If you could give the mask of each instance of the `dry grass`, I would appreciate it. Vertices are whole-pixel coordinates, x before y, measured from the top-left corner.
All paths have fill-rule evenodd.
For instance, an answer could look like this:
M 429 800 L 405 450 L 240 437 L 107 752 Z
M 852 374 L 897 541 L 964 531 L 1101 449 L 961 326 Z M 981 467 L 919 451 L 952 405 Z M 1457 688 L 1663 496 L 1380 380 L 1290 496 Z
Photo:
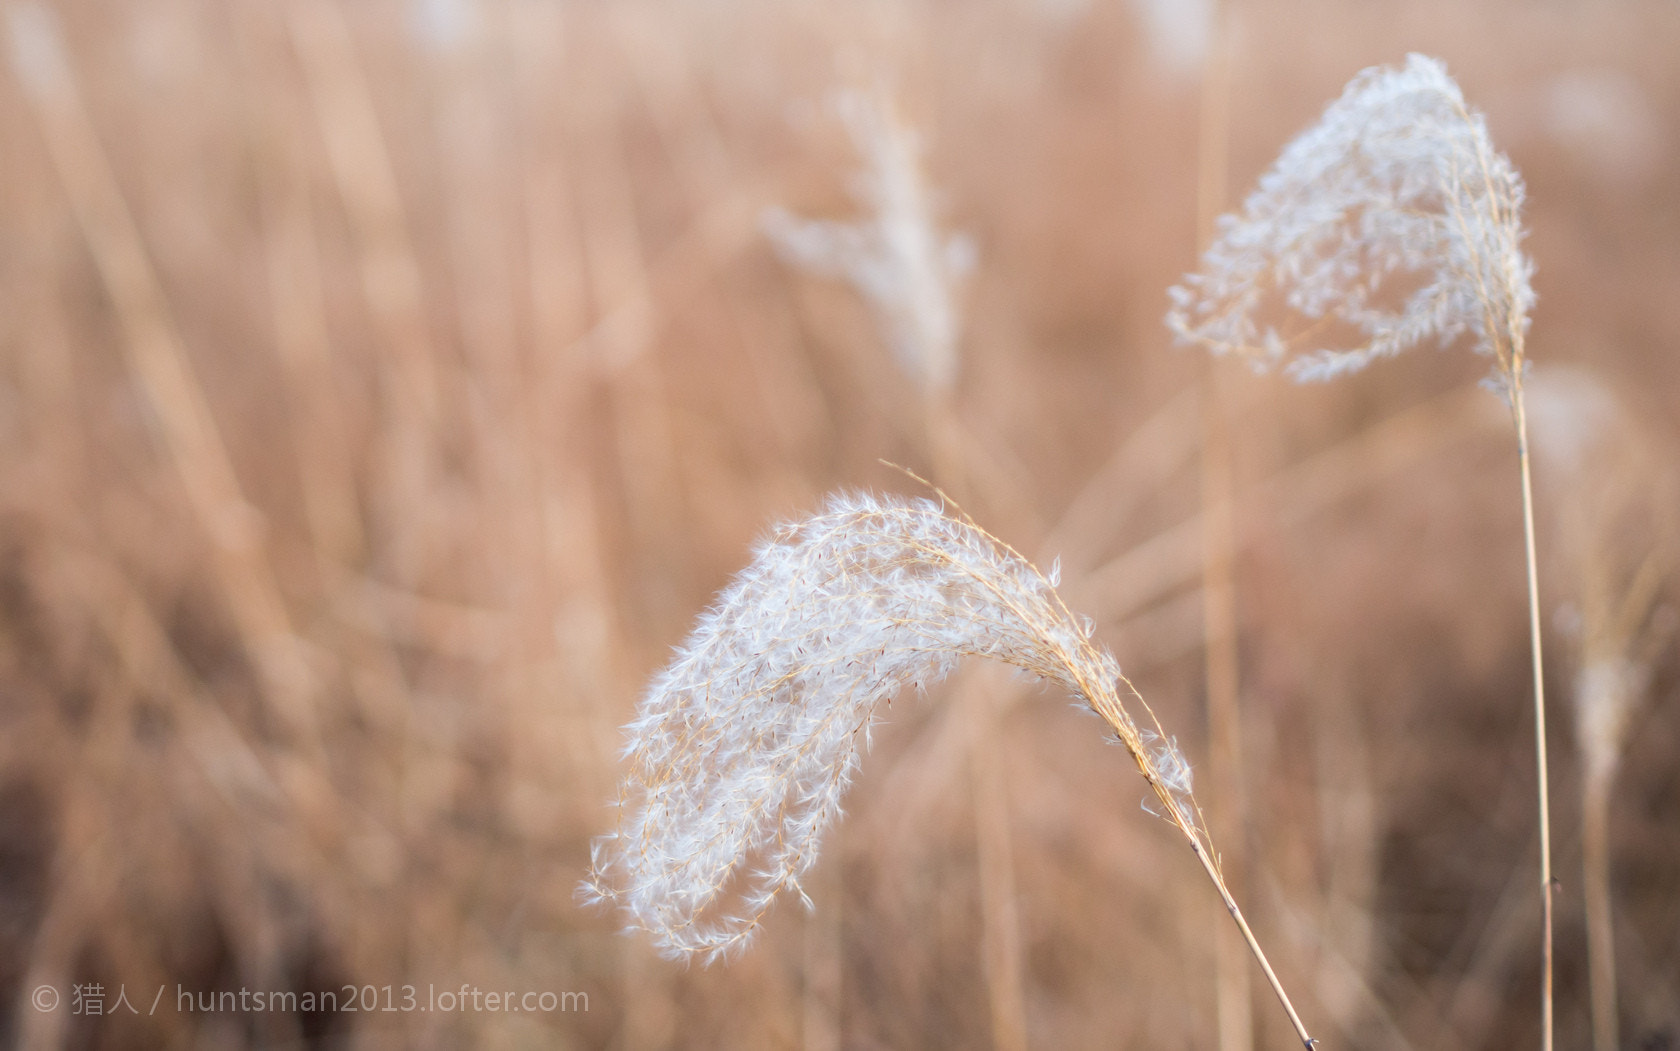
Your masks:
M 831 9 L 753 0 L 555 6 L 535 1 L 59 4 L 64 77 L 9 60 L 0 77 L 0 951 L 0 1032 L 19 1046 L 977 1046 L 995 1038 L 980 840 L 960 694 L 993 691 L 993 747 L 1013 880 L 1020 1011 L 1031 1047 L 1215 1045 L 1213 905 L 1187 856 L 1138 807 L 1139 785 L 1056 699 L 960 674 L 931 703 L 897 703 L 814 882 L 819 910 L 775 909 L 755 950 L 725 968 L 675 970 L 571 900 L 617 776 L 618 733 L 641 688 L 769 521 L 808 511 L 833 487 L 905 488 L 880 458 L 936 473 L 924 408 L 851 290 L 790 272 L 760 234 L 761 210 L 847 215 L 851 145 L 820 109 L 834 86 L 893 80 L 951 224 L 977 239 L 951 411 L 986 525 L 1048 563 L 1196 762 L 1204 762 L 1198 360 L 1167 352 L 1164 291 L 1195 258 L 1198 86 L 1151 53 L 1129 6 L 872 3 Z M 1510 502 L 1508 425 L 1467 359 L 1421 355 L 1337 389 L 1225 383 L 1245 819 L 1245 906 L 1315 1034 L 1340 1047 L 1534 1047 L 1538 1001 L 1532 880 L 1511 861 L 1533 851 L 1532 760 L 1515 719 L 1529 682 L 1522 574 L 1502 556 L 1521 540 Z M 1666 6 L 1370 5 L 1231 1 L 1228 186 L 1245 186 L 1356 70 L 1419 49 L 1444 56 L 1527 181 L 1539 304 L 1528 353 L 1537 362 L 1587 364 L 1625 399 L 1650 463 L 1674 460 L 1679 209 L 1665 129 L 1680 122 L 1680 20 Z M 1600 847 L 1582 834 L 1584 772 L 1569 719 L 1553 719 L 1559 1046 L 1592 1039 L 1583 848 L 1606 858 L 1621 1046 L 1657 1049 L 1680 1041 L 1680 706 L 1670 643 L 1657 648 L 1617 766 Z M 201 991 L 415 985 L 588 992 L 588 1012 L 187 1015 L 135 994 L 177 984 Z M 36 1012 L 34 988 L 121 984 L 141 1013 Z M 1575 648 L 1551 621 L 1566 584 L 1545 602 L 1552 679 L 1570 681 Z M 1255 1000 L 1255 1046 L 1287 1046 L 1282 1014 Z M 1652 624 L 1676 597 L 1671 564 L 1651 590 Z M 1537 462 L 1538 506 L 1569 505 Z M 1540 530 L 1547 564 L 1583 557 Z

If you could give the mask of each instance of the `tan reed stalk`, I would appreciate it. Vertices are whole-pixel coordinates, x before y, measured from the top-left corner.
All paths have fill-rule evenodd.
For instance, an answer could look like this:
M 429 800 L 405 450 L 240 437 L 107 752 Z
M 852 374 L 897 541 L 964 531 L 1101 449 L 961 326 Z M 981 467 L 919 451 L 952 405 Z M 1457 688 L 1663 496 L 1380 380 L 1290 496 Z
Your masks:
M 259 219 L 266 255 L 269 300 L 277 355 L 288 381 L 289 414 L 303 424 L 293 429 L 305 515 L 321 581 L 324 586 L 360 559 L 367 547 L 358 505 L 353 460 L 344 453 L 351 445 L 347 421 L 353 415 L 333 374 L 333 348 L 326 321 L 318 237 L 310 207 L 308 158 L 302 147 L 305 117 L 297 103 L 297 93 L 285 67 L 282 15 L 265 4 L 243 9 L 233 26 L 244 62 L 256 73 L 251 118 L 272 153 L 255 166 Z
M 565 660 L 579 677 L 579 695 L 605 701 L 624 664 L 616 640 L 612 595 L 606 577 L 607 555 L 593 488 L 583 456 L 593 373 L 587 358 L 588 292 L 573 173 L 568 164 L 564 120 L 553 112 L 552 100 L 565 94 L 564 11 L 548 4 L 525 4 L 509 10 L 505 24 L 525 123 L 538 130 L 520 140 L 522 217 L 527 249 L 522 313 L 529 318 L 531 347 L 524 417 L 529 423 L 531 485 L 541 497 L 536 508 L 542 540 L 543 587 L 553 596 L 546 602 L 564 627 L 557 633 L 571 650 Z M 604 703 L 587 715 L 605 740 L 613 728 Z M 578 757 L 579 763 L 594 763 L 597 753 L 588 747 Z
M 301 0 L 284 6 L 292 45 L 300 61 L 336 185 L 355 235 L 363 294 L 380 335 L 393 425 L 400 429 L 394 440 L 408 440 L 412 431 L 434 423 L 442 405 L 433 344 L 424 317 L 424 290 L 420 267 L 404 213 L 393 162 L 344 10 L 330 0 Z
M 1581 612 L 1583 638 L 1575 691 L 1577 742 L 1582 764 L 1581 808 L 1583 892 L 1588 939 L 1588 965 L 1594 1051 L 1613 1051 L 1620 1047 L 1610 844 L 1611 795 L 1632 716 L 1648 684 L 1652 663 L 1673 629 L 1653 616 L 1664 575 L 1671 569 L 1673 550 L 1661 542 L 1625 581 L 1616 581 L 1609 563 L 1616 557 L 1606 549 L 1587 553 L 1583 568 Z M 1624 475 L 1616 480 L 1629 487 L 1647 484 Z M 1608 547 L 1616 542 L 1607 532 L 1593 538 Z M 1598 506 L 1600 514 L 1622 508 Z
M 1583 893 L 1588 939 L 1589 990 L 1592 1022 L 1592 1045 L 1595 1051 L 1617 1051 L 1620 1047 L 1614 931 L 1614 914 L 1610 881 L 1609 814 L 1611 778 L 1589 776 L 1583 779 L 1581 824 Z
M 1201 409 L 1202 449 L 1200 463 L 1203 535 L 1202 572 L 1203 648 L 1206 710 L 1209 730 L 1209 770 L 1217 786 L 1214 822 L 1220 826 L 1226 849 L 1222 858 L 1226 874 L 1240 879 L 1246 861 L 1247 811 L 1243 770 L 1239 669 L 1233 571 L 1235 547 L 1230 449 L 1218 373 L 1209 365 L 1205 366 Z M 1229 127 L 1230 66 L 1227 3 L 1213 0 L 1207 13 L 1209 37 L 1203 61 L 1198 138 L 1197 225 L 1198 250 L 1206 250 L 1216 234 L 1216 220 L 1224 208 Z M 1242 947 L 1233 928 L 1221 926 L 1215 934 L 1216 998 L 1219 1044 L 1222 1051 L 1250 1051 L 1254 1044 L 1251 989 Z
M 1613 770 L 1588 769 L 1583 776 L 1581 806 L 1583 899 L 1585 908 L 1588 942 L 1589 987 L 1594 1051 L 1615 1051 L 1619 1048 L 1614 935 L 1614 916 L 1610 879 L 1609 816 Z
M 1003 1051 L 1025 1051 L 1027 1044 L 1024 980 L 1010 798 L 1000 757 L 997 707 L 993 690 L 983 681 L 964 703 L 973 722 L 969 762 L 982 912 L 982 928 L 993 1047 Z
M 1554 997 L 1553 880 L 1551 863 L 1549 788 L 1538 577 L 1534 529 L 1534 511 L 1526 416 L 1523 399 L 1521 376 L 1523 364 L 1521 328 L 1513 332 L 1511 398 L 1513 418 L 1517 433 L 1521 481 L 1533 686 L 1542 911 L 1542 1051 L 1551 1051 L 1554 1040 Z
M 843 829 L 836 829 L 835 860 L 814 872 L 812 896 L 818 906 L 806 919 L 800 1011 L 801 1021 L 800 1032 L 802 1051 L 838 1051 L 843 1047 L 840 1009 L 844 974 L 844 860 Z
M 976 864 L 981 898 L 982 936 L 994 1049 L 1001 1051 L 1026 1051 L 1027 1039 L 1024 971 L 1015 870 L 1016 858 L 1009 803 L 1010 793 L 999 757 L 999 708 L 993 684 L 976 679 L 964 705 L 970 732 L 969 770 L 976 841 Z M 955 407 L 952 375 L 943 386 L 928 381 L 921 388 L 922 421 L 927 449 L 937 477 L 967 497 L 966 480 L 979 474 L 970 461 L 974 458 Z
M 530 461 L 547 572 L 539 574 L 555 608 L 548 618 L 584 729 L 574 756 L 578 780 L 594 793 L 609 791 L 615 774 L 610 757 L 617 743 L 618 701 L 630 688 L 630 656 L 619 599 L 612 588 L 612 538 L 604 523 L 603 506 L 611 498 L 596 487 L 588 458 L 596 422 L 589 406 L 608 383 L 623 382 L 601 366 L 601 348 L 651 310 L 646 286 L 632 280 L 607 288 L 592 250 L 603 250 L 588 154 L 594 126 L 580 116 L 577 105 L 555 106 L 555 99 L 596 98 L 598 84 L 586 80 L 577 41 L 595 33 L 587 11 L 547 4 L 517 4 L 503 15 L 523 112 L 517 149 L 521 157 L 521 193 L 527 250 L 523 306 L 531 325 L 529 411 L 533 443 Z M 614 953 L 618 987 L 637 991 L 619 1006 L 619 1023 L 623 1047 L 652 1047 L 671 1043 L 678 1013 L 672 976 L 650 959 L 644 948 L 627 942 Z M 666 306 L 675 297 L 658 288 L 652 295 Z
M 1210 772 L 1220 803 L 1214 814 L 1227 847 L 1221 856 L 1226 877 L 1239 876 L 1245 869 L 1247 818 L 1244 776 L 1234 574 L 1235 539 L 1230 450 L 1218 394 L 1218 377 L 1208 370 L 1202 416 L 1204 439 L 1201 472 L 1203 542 L 1202 601 L 1203 654 Z M 1216 933 L 1216 997 L 1221 1051 L 1249 1051 L 1254 1043 L 1250 986 L 1241 946 L 1230 929 L 1222 926 Z
M 1027 1044 L 1024 974 L 1015 869 L 1015 853 L 1009 803 L 1010 795 L 998 753 L 999 708 L 993 683 L 975 678 L 962 702 L 969 729 L 969 767 L 976 845 L 976 866 L 981 899 L 982 939 L 994 1047 L 1002 1051 L 1025 1051 Z M 936 476 L 960 487 L 970 474 L 970 454 L 948 390 L 924 386 L 922 398 L 924 433 Z
M 652 347 L 658 323 L 649 265 L 633 191 L 620 113 L 598 102 L 580 120 L 575 180 L 583 253 L 593 319 L 586 350 L 593 379 L 602 386 L 610 402 L 619 478 L 628 507 L 629 529 L 636 535 L 651 538 L 672 518 L 668 510 L 672 501 L 682 502 L 684 495 L 677 463 L 679 445 L 664 366 Z M 656 608 L 664 604 L 669 588 L 644 593 L 644 600 Z M 585 94 L 595 90 L 587 73 L 579 73 Z

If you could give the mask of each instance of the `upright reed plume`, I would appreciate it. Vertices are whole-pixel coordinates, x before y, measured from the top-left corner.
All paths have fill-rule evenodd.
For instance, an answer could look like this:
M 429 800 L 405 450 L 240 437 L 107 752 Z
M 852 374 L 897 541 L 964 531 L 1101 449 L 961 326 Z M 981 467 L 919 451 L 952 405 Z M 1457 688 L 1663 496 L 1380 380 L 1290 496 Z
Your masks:
M 1316 125 L 1288 145 L 1238 215 L 1226 215 L 1199 271 L 1173 290 L 1167 324 L 1181 340 L 1247 358 L 1259 369 L 1280 365 L 1298 380 L 1330 379 L 1432 338 L 1444 346 L 1469 332 L 1477 352 L 1493 357 L 1492 385 L 1507 399 L 1517 434 L 1527 557 L 1543 903 L 1542 1044 L 1552 1047 L 1552 889 L 1544 700 L 1532 489 L 1523 390 L 1526 367 L 1524 342 L 1533 303 L 1532 264 L 1521 249 L 1523 182 L 1509 160 L 1492 147 L 1482 115 L 1471 109 L 1440 61 L 1414 54 L 1401 69 L 1372 68 L 1359 73 Z
M 812 272 L 845 278 L 864 296 L 902 365 L 928 397 L 939 396 L 951 389 L 957 372 L 961 314 L 956 302 L 963 280 L 973 266 L 975 250 L 969 237 L 941 234 L 937 223 L 935 194 L 923 174 L 919 136 L 901 119 L 886 93 L 849 91 L 837 94 L 835 105 L 865 166 L 857 174 L 852 193 L 867 214 L 854 223 L 800 219 L 780 208 L 769 209 L 762 218 L 765 232 L 786 259 Z
M 844 494 L 832 498 L 822 514 L 778 528 L 700 621 L 669 665 L 653 680 L 628 731 L 629 771 L 620 789 L 618 829 L 596 842 L 586 896 L 617 904 L 668 956 L 717 958 L 747 943 L 778 891 L 799 889 L 867 743 L 877 708 L 905 688 L 936 683 L 964 656 L 986 656 L 1037 674 L 1076 696 L 1107 722 L 1149 783 L 1163 816 L 1185 836 L 1237 921 L 1305 1044 L 1309 1039 L 1220 877 L 1193 798 L 1188 766 L 1109 653 L 1092 643 L 1090 622 L 1077 619 L 1056 595 L 1055 580 L 966 518 L 926 500 L 905 502 Z M 1122 692 L 1144 710 L 1146 725 L 1140 726 L 1121 702 Z
M 1181 339 L 1246 357 L 1262 368 L 1280 364 L 1299 380 L 1332 378 L 1431 338 L 1446 346 L 1467 330 L 1475 336 L 1475 351 L 1495 357 L 1495 381 L 1503 387 L 1520 385 L 1527 317 L 1533 302 L 1532 265 L 1521 250 L 1523 181 L 1507 159 L 1492 148 L 1482 116 L 1467 107 L 1457 86 L 1439 61 L 1414 53 L 1402 70 L 1375 68 L 1360 72 L 1314 126 L 1287 146 L 1238 215 L 1225 215 L 1200 271 L 1172 290 L 1168 325 Z M 1382 306 L 1385 283 L 1394 277 L 1424 280 L 1396 309 Z M 1341 347 L 1326 340 L 1333 321 L 1358 332 Z M 1280 307 L 1278 322 L 1266 322 L 1266 313 Z

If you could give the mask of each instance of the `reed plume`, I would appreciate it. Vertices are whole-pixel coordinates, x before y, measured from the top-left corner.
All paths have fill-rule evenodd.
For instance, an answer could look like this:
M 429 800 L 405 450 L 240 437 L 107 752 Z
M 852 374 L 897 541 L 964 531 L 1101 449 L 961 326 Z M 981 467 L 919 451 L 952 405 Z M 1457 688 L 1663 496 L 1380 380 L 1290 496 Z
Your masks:
M 717 959 L 747 944 L 778 892 L 799 890 L 861 758 L 879 708 L 908 687 L 924 688 L 943 678 L 963 656 L 989 657 L 1032 673 L 1068 691 L 1106 722 L 1150 786 L 1160 814 L 1184 834 L 1259 959 L 1305 1044 L 1309 1039 L 1219 875 L 1194 798 L 1189 765 L 1109 652 L 1092 642 L 1092 622 L 1075 617 L 1055 592 L 1059 570 L 1046 574 L 966 517 L 929 500 L 904 501 L 859 495 L 835 495 L 821 514 L 779 527 L 706 613 L 672 660 L 652 681 L 629 727 L 617 830 L 596 840 L 584 897 L 621 906 L 632 928 L 646 929 L 666 956 Z M 1142 726 L 1128 711 L 1122 695 L 1143 709 Z
M 1482 115 L 1469 108 L 1441 62 L 1414 53 L 1402 70 L 1375 68 L 1360 72 L 1314 126 L 1286 147 L 1238 215 L 1225 215 L 1200 270 L 1170 292 L 1169 328 L 1182 340 L 1246 358 L 1261 369 L 1279 365 L 1298 380 L 1330 379 L 1433 338 L 1444 346 L 1469 331 L 1476 351 L 1495 358 L 1494 382 L 1503 389 L 1519 385 L 1524 368 L 1523 342 L 1533 301 L 1531 263 L 1521 249 L 1524 184 L 1509 160 L 1492 148 Z M 1383 306 L 1390 279 L 1423 278 L 1397 309 Z M 1339 346 L 1325 338 L 1336 321 L 1356 332 Z M 1287 318 L 1275 324 L 1263 320 L 1273 310 Z
M 1288 145 L 1237 214 L 1224 216 L 1200 269 L 1171 290 L 1167 324 L 1180 340 L 1247 359 L 1259 370 L 1279 366 L 1298 380 L 1332 379 L 1431 339 L 1444 346 L 1469 333 L 1476 352 L 1494 359 L 1490 385 L 1506 399 L 1517 435 L 1527 566 L 1537 769 L 1542 907 L 1542 1048 L 1553 1047 L 1552 876 L 1542 657 L 1532 489 L 1523 384 L 1527 369 L 1524 344 L 1534 299 L 1531 262 L 1522 250 L 1524 182 L 1507 158 L 1492 147 L 1483 116 L 1468 105 L 1440 61 L 1413 53 L 1401 69 L 1375 67 L 1359 73 L 1318 122 Z
M 761 220 L 766 234 L 785 259 L 812 273 L 844 278 L 866 299 L 899 362 L 927 397 L 945 396 L 956 380 L 961 320 L 958 298 L 964 280 L 974 264 L 975 250 L 972 240 L 960 234 L 943 234 L 936 221 L 937 195 L 923 174 L 920 137 L 900 116 L 886 93 L 838 92 L 834 104 L 863 163 L 851 190 L 864 215 L 854 222 L 802 219 L 781 208 L 768 209 Z

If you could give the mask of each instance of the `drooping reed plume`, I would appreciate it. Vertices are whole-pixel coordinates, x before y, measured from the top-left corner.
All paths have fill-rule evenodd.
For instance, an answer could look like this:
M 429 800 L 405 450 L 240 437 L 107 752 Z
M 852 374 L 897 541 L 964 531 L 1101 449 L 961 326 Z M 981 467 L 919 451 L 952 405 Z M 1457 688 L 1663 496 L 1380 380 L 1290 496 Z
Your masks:
M 1527 562 L 1537 768 L 1542 908 L 1542 1045 L 1552 1047 L 1552 886 L 1544 695 L 1531 476 L 1523 394 L 1533 266 L 1521 247 L 1524 182 L 1506 157 L 1493 148 L 1482 115 L 1469 107 L 1442 62 L 1414 53 L 1401 69 L 1373 68 L 1359 73 L 1318 122 L 1286 147 L 1237 215 L 1222 216 L 1218 237 L 1204 255 L 1201 269 L 1172 290 L 1167 324 L 1181 340 L 1247 359 L 1258 369 L 1280 367 L 1299 380 L 1332 379 L 1431 339 L 1445 347 L 1468 333 L 1476 352 L 1493 358 L 1491 385 L 1507 400 L 1517 434 Z
M 927 500 L 906 502 L 855 495 L 833 497 L 823 513 L 779 528 L 706 613 L 668 666 L 653 679 L 629 727 L 617 830 L 597 840 L 586 896 L 618 905 L 668 956 L 718 958 L 747 944 L 778 892 L 799 889 L 861 758 L 880 707 L 909 687 L 925 687 L 941 679 L 965 656 L 987 657 L 1029 671 L 1070 692 L 1106 722 L 1148 782 L 1163 815 L 1185 836 L 1249 941 L 1304 1043 L 1311 1043 L 1224 884 L 1191 793 L 1190 768 L 1109 653 L 1092 641 L 1090 622 L 1075 618 L 1055 592 L 1057 571 L 1047 575 L 970 520 Z M 1122 702 L 1123 695 L 1145 712 L 1141 726 Z

